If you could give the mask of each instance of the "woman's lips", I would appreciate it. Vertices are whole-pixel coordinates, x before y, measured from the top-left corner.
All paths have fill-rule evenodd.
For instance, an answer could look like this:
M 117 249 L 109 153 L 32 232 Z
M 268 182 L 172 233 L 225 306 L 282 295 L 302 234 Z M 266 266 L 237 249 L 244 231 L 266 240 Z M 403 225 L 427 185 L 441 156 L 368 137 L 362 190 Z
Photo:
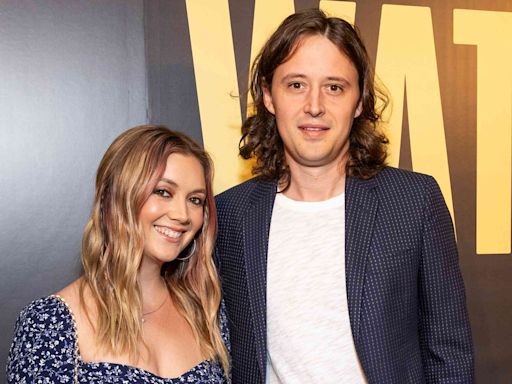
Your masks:
M 176 239 L 180 238 L 183 233 L 183 231 L 179 231 L 171 229 L 172 228 L 162 226 L 154 225 L 155 230 L 161 234 L 167 237 L 172 239 Z

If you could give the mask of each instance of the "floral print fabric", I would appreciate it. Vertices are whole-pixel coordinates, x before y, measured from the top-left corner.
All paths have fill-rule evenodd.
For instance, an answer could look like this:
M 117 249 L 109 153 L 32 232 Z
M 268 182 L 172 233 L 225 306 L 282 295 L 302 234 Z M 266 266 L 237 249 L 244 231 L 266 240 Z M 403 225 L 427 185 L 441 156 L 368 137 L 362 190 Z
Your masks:
M 20 314 L 16 323 L 14 339 L 9 354 L 7 366 L 7 383 L 15 383 L 19 384 L 30 383 L 67 383 L 71 384 L 75 382 L 75 368 L 78 367 L 78 383 L 130 384 L 135 383 L 166 384 L 186 383 L 191 384 L 222 384 L 230 382 L 225 377 L 222 367 L 217 361 L 205 360 L 177 378 L 163 378 L 142 369 L 130 366 L 105 362 L 93 363 L 81 361 L 77 346 L 76 332 L 72 314 L 66 304 L 58 296 L 50 296 L 35 301 L 26 307 Z M 229 335 L 227 329 L 227 321 L 224 308 L 221 307 L 220 316 L 221 334 L 229 349 Z

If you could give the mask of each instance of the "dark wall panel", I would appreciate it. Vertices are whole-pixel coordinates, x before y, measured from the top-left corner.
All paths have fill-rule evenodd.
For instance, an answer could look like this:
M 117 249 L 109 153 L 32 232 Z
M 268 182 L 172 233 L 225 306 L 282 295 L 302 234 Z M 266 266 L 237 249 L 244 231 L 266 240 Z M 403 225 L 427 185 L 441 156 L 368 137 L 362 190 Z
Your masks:
M 173 129 L 188 133 L 201 144 L 202 140 L 196 89 L 185 2 L 177 1 L 156 0 L 144 2 L 145 40 L 147 63 L 149 110 L 149 118 L 151 123 L 158 124 L 164 124 Z

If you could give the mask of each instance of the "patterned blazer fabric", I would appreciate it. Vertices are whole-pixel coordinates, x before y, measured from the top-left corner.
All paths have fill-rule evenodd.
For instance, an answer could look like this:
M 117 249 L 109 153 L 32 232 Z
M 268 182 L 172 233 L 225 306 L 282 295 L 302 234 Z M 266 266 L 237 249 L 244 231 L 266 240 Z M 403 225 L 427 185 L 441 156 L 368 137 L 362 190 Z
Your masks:
M 349 314 L 356 350 L 369 383 L 473 383 L 473 351 L 469 321 L 466 309 L 464 287 L 458 264 L 458 256 L 450 215 L 438 186 L 433 177 L 392 168 L 386 168 L 371 180 L 346 179 L 346 278 Z M 230 326 L 232 349 L 232 383 L 265 383 L 266 359 L 266 263 L 270 223 L 277 183 L 254 178 L 217 196 L 219 227 L 216 256 L 222 281 Z

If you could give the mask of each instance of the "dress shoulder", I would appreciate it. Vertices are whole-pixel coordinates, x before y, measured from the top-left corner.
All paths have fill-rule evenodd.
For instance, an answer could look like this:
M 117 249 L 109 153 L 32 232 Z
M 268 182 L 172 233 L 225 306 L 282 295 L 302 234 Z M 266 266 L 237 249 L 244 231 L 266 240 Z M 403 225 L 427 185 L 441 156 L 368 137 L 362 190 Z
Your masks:
M 65 382 L 58 380 L 67 379 L 74 369 L 77 354 L 74 321 L 71 313 L 64 301 L 56 296 L 49 296 L 34 301 L 24 308 L 19 315 L 16 322 L 14 336 L 8 357 L 7 368 L 7 383 L 25 383 L 40 382 L 43 378 L 47 380 L 51 378 L 56 382 Z

